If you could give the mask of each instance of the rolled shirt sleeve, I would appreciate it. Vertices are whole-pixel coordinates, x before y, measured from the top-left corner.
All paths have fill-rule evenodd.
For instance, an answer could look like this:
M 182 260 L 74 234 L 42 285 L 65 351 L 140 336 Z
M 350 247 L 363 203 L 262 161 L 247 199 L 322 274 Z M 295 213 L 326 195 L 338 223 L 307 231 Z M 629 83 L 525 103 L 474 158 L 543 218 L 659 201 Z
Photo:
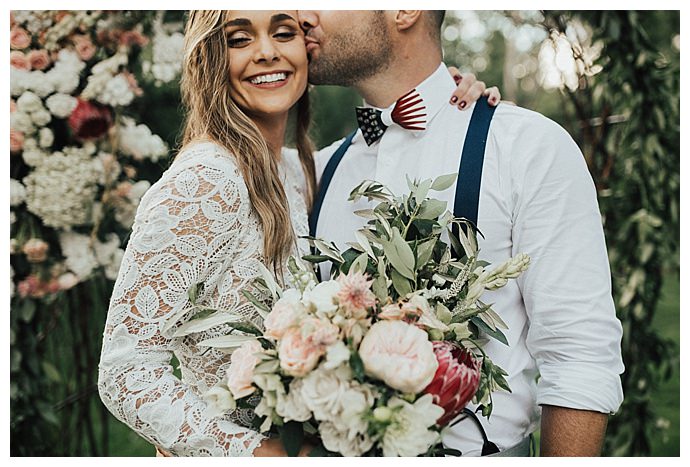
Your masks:
M 530 151 L 520 151 L 522 156 L 514 160 L 511 167 L 514 191 L 514 252 L 525 252 L 533 258 L 529 270 L 518 279 L 529 320 L 526 346 L 536 361 L 540 376 L 537 388 L 537 403 L 613 414 L 622 403 L 623 397 L 620 375 L 624 369 L 621 353 L 622 326 L 616 315 L 611 292 L 610 270 L 595 188 L 582 154 L 573 140 L 559 125 L 535 113 L 536 125 L 526 125 L 518 137 L 518 145 L 531 145 Z

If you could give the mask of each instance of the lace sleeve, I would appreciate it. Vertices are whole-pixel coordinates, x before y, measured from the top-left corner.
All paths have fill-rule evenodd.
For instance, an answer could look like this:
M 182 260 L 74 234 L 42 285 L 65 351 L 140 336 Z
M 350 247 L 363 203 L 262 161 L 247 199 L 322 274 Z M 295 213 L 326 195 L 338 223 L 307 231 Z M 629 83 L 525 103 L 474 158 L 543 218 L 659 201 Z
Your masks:
M 188 338 L 172 338 L 164 329 L 165 323 L 178 321 L 190 308 L 188 293 L 193 284 L 204 283 L 204 295 L 218 297 L 220 288 L 225 295 L 240 296 L 237 288 L 247 282 L 238 282 L 230 270 L 234 256 L 247 254 L 247 236 L 256 238 L 261 236 L 251 214 L 246 188 L 229 155 L 202 152 L 175 163 L 149 191 L 142 200 L 111 299 L 105 329 L 99 371 L 98 389 L 103 402 L 114 415 L 148 441 L 178 456 L 232 456 L 251 455 L 265 436 L 232 421 L 243 417 L 214 416 L 201 395 L 218 378 L 217 374 L 222 365 L 221 357 L 197 347 Z M 183 368 L 184 382 L 174 375 L 171 360 L 174 354 L 190 354 L 189 360 L 195 362 L 191 370 Z

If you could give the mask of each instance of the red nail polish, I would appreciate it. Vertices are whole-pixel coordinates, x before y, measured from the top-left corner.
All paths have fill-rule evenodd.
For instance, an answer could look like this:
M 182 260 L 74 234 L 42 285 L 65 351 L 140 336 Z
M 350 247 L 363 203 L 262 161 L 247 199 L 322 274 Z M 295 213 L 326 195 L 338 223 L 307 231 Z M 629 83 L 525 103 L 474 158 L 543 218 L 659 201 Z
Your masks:
M 458 98 L 456 96 L 452 96 L 451 101 L 451 103 L 453 103 L 457 102 Z
M 465 108 L 467 104 L 466 103 L 465 101 L 461 101 L 459 105 L 460 108 L 463 109 Z

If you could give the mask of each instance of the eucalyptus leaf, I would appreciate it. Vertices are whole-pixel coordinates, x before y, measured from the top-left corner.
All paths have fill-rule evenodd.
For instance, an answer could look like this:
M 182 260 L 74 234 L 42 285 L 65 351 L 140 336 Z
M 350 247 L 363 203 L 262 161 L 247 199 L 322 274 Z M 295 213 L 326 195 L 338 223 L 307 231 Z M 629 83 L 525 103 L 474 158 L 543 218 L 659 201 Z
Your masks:
M 391 277 L 393 284 L 393 286 L 400 297 L 404 297 L 408 294 L 412 292 L 412 286 L 409 280 L 402 275 L 394 268 L 391 271 Z
M 238 347 L 249 341 L 257 340 L 256 336 L 238 335 L 225 335 L 207 339 L 196 344 L 201 347 L 211 347 L 223 349 L 228 349 Z
M 431 189 L 435 191 L 444 191 L 452 186 L 456 181 L 458 174 L 456 173 L 450 173 L 452 174 L 443 175 L 436 178 L 431 185 Z

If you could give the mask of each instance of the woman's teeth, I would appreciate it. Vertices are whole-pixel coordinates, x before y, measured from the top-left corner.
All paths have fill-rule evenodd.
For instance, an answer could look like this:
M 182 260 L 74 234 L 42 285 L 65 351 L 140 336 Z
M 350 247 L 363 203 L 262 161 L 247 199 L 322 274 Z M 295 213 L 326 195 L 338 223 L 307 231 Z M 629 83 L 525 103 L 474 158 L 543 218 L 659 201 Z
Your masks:
M 256 84 L 271 83 L 279 81 L 284 81 L 287 77 L 286 73 L 273 73 L 275 74 L 262 75 L 251 79 L 250 81 L 252 84 Z

